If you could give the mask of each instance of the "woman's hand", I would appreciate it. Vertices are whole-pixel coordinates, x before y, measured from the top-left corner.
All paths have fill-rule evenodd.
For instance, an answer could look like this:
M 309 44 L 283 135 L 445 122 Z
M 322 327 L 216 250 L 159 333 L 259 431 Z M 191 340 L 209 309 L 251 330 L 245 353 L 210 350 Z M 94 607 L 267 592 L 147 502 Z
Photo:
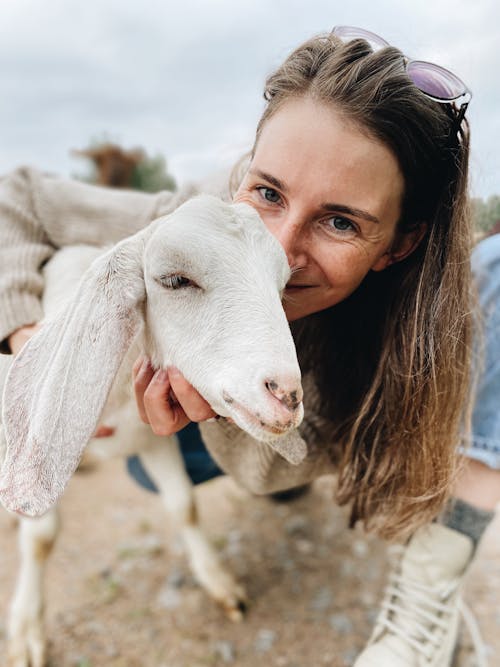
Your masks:
M 9 346 L 11 351 L 14 356 L 18 354 L 18 353 L 27 341 L 43 326 L 39 323 L 34 323 L 34 324 L 21 327 L 9 336 L 8 341 Z
M 186 426 L 190 421 L 199 422 L 212 418 L 217 415 L 205 400 L 187 381 L 178 370 L 173 367 L 163 370 L 154 371 L 148 359 L 141 357 L 135 362 L 133 370 L 135 395 L 140 417 L 144 423 L 149 423 L 155 435 L 172 435 Z

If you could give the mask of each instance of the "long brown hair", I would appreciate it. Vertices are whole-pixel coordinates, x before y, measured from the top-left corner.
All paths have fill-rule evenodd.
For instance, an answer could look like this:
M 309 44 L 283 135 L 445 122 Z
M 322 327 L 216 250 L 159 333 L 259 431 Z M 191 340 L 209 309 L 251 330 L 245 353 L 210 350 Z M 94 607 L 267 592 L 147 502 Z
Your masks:
M 370 272 L 360 287 L 343 302 L 292 324 L 303 372 L 312 372 L 321 394 L 321 405 L 313 407 L 330 421 L 331 456 L 339 463 L 338 503 L 352 505 L 351 523 L 360 520 L 385 537 L 402 536 L 435 517 L 449 494 L 458 464 L 457 449 L 468 401 L 471 330 L 471 286 L 470 269 L 471 227 L 467 201 L 468 127 L 464 120 L 458 128 L 456 107 L 436 103 L 419 91 L 406 75 L 402 53 L 392 46 L 373 53 L 367 42 L 358 39 L 345 44 L 330 34 L 313 38 L 296 49 L 267 81 L 264 95 L 267 104 L 257 129 L 256 144 L 266 121 L 289 99 L 307 96 L 328 104 L 392 150 L 404 175 L 405 189 L 398 231 L 401 235 L 425 224 L 426 235 L 412 255 L 379 273 Z

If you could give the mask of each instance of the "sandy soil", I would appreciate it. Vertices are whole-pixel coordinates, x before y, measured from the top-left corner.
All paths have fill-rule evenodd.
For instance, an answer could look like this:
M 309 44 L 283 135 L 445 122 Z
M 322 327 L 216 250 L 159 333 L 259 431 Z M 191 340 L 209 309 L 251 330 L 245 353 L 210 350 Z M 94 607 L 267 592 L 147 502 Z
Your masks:
M 377 539 L 346 528 L 346 514 L 330 502 L 333 480 L 326 478 L 316 483 L 308 495 L 284 505 L 241 492 L 228 478 L 220 478 L 198 488 L 202 521 L 227 564 L 245 585 L 251 599 L 245 622 L 233 625 L 193 581 L 179 543 L 156 497 L 138 488 L 126 475 L 122 461 L 110 461 L 91 471 L 75 475 L 61 505 L 63 528 L 47 572 L 47 616 L 51 667 L 222 667 L 229 664 L 239 667 L 341 667 L 350 665 L 369 635 L 387 569 L 384 544 Z M 500 663 L 500 566 L 500 520 L 490 526 L 468 581 L 467 600 L 477 616 L 490 653 L 491 667 Z M 10 516 L 0 512 L 0 661 L 5 652 L 5 615 L 17 568 L 16 529 Z M 468 638 L 464 631 L 457 667 L 473 667 Z

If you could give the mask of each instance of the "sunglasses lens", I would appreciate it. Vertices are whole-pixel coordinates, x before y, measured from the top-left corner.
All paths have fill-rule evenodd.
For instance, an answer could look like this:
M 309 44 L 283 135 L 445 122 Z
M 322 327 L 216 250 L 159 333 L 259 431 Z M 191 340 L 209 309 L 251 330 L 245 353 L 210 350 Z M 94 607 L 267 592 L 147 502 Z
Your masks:
M 407 73 L 416 87 L 429 97 L 438 102 L 452 102 L 465 96 L 469 99 L 461 104 L 460 111 L 462 118 L 471 97 L 471 92 L 463 82 L 458 77 L 448 70 L 432 63 L 404 58 Z M 331 33 L 346 43 L 358 39 L 366 40 L 374 53 L 390 45 L 384 39 L 372 32 L 352 26 L 335 26 Z
M 384 39 L 372 32 L 360 28 L 349 26 L 337 26 L 333 28 L 332 33 L 342 40 L 344 42 L 348 42 L 357 39 L 363 39 L 369 44 L 373 51 L 377 51 L 390 45 Z
M 441 100 L 452 101 L 464 95 L 467 91 L 465 84 L 457 77 L 452 73 L 445 69 L 432 63 L 421 61 L 410 61 L 407 67 L 407 73 L 417 88 L 431 97 Z

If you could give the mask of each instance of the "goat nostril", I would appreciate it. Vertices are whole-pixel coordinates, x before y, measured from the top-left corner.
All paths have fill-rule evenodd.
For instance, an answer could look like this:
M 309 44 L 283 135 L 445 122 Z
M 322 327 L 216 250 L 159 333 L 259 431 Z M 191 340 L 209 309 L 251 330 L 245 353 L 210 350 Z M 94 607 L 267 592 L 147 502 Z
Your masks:
M 273 380 L 271 380 L 267 382 L 266 381 L 265 385 L 268 390 L 274 395 L 275 393 L 278 389 L 278 384 Z
M 266 389 L 289 410 L 293 413 L 298 407 L 302 400 L 302 389 L 285 390 L 280 388 L 279 384 L 273 380 L 267 380 L 265 384 Z
M 294 410 L 297 408 L 300 402 L 297 397 L 297 390 L 290 392 L 289 397 L 289 407 Z

